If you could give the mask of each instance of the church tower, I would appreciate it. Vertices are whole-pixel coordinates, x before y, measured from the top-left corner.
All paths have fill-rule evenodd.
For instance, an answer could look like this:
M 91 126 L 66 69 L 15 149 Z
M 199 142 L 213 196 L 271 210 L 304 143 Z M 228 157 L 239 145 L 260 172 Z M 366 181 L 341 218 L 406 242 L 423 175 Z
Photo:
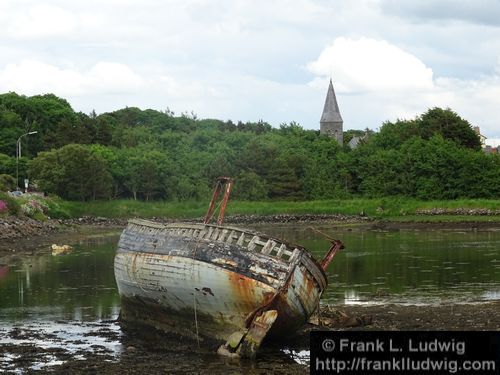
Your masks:
M 341 116 L 339 110 L 331 78 L 330 81 L 323 111 L 320 122 L 320 134 L 329 136 L 336 139 L 341 146 L 343 143 L 343 121 Z

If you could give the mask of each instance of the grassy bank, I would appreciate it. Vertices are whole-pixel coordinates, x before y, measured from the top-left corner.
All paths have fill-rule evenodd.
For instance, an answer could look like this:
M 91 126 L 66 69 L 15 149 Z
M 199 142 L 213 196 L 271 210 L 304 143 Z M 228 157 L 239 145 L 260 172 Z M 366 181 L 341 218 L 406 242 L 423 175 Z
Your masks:
M 418 215 L 419 210 L 442 209 L 448 210 L 463 209 L 500 210 L 500 200 L 464 200 L 442 201 L 422 201 L 399 198 L 384 198 L 379 199 L 324 200 L 320 201 L 303 201 L 299 202 L 281 201 L 248 202 L 244 201 L 230 201 L 225 215 L 267 215 L 290 214 L 320 214 L 365 215 L 373 218 L 380 219 L 403 221 L 430 221 L 489 220 L 500 221 L 500 215 L 492 216 L 457 215 Z M 206 211 L 209 202 L 193 201 L 184 202 L 168 201 L 158 201 L 148 202 L 128 200 L 115 200 L 111 201 L 79 202 L 61 202 L 62 207 L 67 214 L 72 217 L 78 217 L 86 215 L 114 218 L 145 217 L 192 218 L 202 217 Z

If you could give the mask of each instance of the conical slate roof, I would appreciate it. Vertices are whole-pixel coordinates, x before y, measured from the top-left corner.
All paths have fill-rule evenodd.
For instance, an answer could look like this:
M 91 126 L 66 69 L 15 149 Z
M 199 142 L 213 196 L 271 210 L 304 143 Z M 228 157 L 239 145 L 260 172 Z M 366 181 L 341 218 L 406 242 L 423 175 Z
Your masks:
M 339 109 L 336 98 L 331 78 L 326 98 L 322 116 L 320 121 L 321 123 L 326 122 L 343 122 Z

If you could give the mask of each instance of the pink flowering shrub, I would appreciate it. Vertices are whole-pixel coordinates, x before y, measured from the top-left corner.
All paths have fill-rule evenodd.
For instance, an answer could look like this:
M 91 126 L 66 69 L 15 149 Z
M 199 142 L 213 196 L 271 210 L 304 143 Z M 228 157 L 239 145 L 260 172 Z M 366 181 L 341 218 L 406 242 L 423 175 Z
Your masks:
M 0 213 L 2 213 L 7 212 L 8 208 L 7 203 L 5 201 L 1 200 L 0 201 Z
M 0 214 L 3 215 L 12 215 L 17 216 L 20 212 L 20 203 L 16 198 L 12 197 L 8 194 L 0 191 Z

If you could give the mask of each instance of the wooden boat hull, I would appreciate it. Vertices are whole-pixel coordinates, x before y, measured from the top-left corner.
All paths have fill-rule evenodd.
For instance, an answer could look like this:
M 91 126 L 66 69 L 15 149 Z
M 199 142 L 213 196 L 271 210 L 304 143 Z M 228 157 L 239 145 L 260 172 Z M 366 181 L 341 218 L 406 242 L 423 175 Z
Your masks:
M 236 228 L 206 225 L 186 224 L 162 225 L 142 220 L 131 221 L 122 234 L 115 259 L 115 275 L 122 302 L 122 320 L 145 323 L 161 330 L 192 337 L 203 337 L 226 341 L 235 332 L 248 330 L 253 319 L 264 311 L 277 310 L 277 316 L 269 334 L 280 335 L 289 334 L 304 324 L 316 308 L 327 280 L 322 268 L 305 249 L 287 244 L 279 240 Z

